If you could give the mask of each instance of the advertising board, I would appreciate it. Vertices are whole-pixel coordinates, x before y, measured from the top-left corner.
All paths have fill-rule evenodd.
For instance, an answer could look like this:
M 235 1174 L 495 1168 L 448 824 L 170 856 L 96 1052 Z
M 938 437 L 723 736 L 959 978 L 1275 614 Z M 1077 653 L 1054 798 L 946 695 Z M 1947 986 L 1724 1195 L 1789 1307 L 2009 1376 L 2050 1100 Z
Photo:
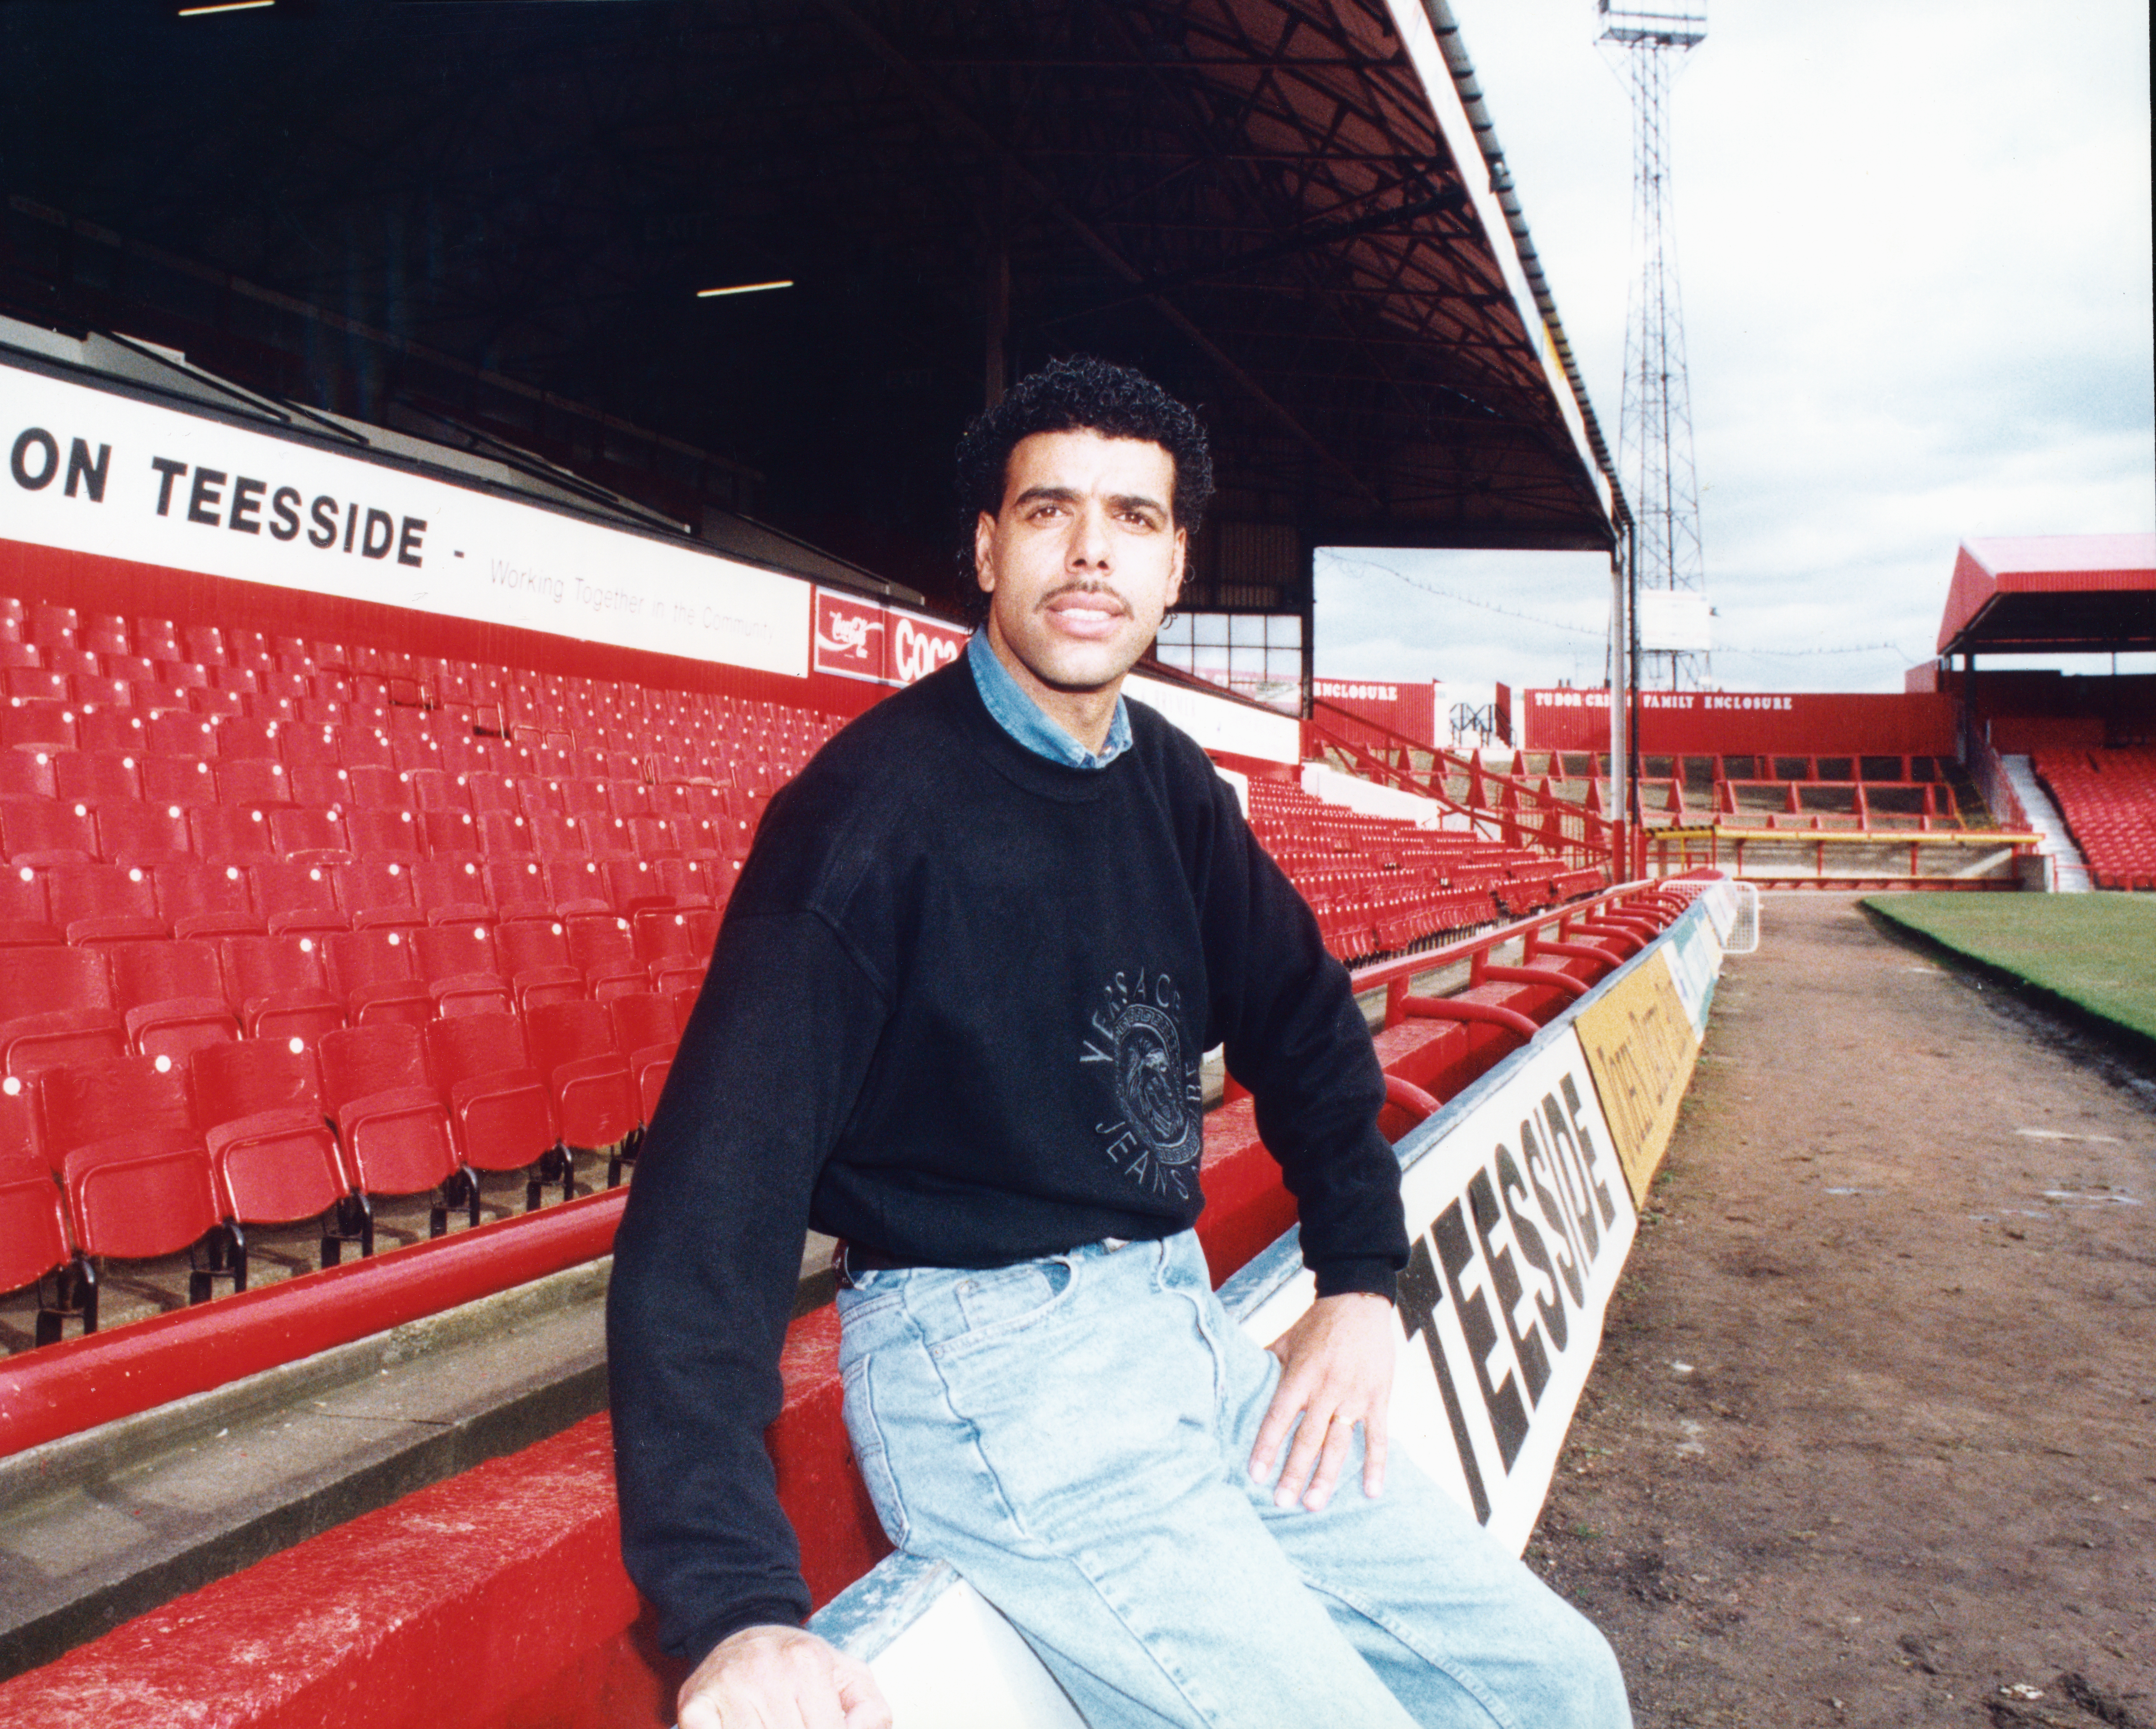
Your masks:
M 1577 1023 L 1578 1040 L 1593 1075 L 1635 1203 L 1642 1204 L 1673 1130 L 1678 1109 L 1697 1059 L 1699 1036 L 1668 960 L 1669 944 L 1658 945 L 1581 1007 Z
M 847 592 L 819 587 L 815 592 L 812 665 L 814 672 L 896 685 L 910 684 L 962 654 L 970 634 L 963 627 Z
M 295 439 L 280 437 L 0 363 L 0 444 L 10 458 L 0 480 L 0 539 L 795 676 L 808 670 L 810 592 L 807 582 L 678 543 L 639 535 Z

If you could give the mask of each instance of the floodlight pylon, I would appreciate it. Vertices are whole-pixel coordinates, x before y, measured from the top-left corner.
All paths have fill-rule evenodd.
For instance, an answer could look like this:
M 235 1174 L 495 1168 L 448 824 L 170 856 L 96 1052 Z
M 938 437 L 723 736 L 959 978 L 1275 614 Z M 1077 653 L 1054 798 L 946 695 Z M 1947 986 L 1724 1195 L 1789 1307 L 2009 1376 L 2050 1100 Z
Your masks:
M 1598 0 L 1604 48 L 1612 54 L 1631 96 L 1635 142 L 1633 239 L 1639 266 L 1628 308 L 1625 367 L 1619 440 L 1619 468 L 1634 517 L 1640 588 L 1702 593 L 1705 584 L 1684 329 L 1674 244 L 1667 124 L 1669 91 L 1686 55 L 1706 38 L 1704 13 L 1625 11 Z M 1698 689 L 1711 675 L 1711 658 L 1706 653 L 1656 651 L 1645 654 L 1640 682 Z

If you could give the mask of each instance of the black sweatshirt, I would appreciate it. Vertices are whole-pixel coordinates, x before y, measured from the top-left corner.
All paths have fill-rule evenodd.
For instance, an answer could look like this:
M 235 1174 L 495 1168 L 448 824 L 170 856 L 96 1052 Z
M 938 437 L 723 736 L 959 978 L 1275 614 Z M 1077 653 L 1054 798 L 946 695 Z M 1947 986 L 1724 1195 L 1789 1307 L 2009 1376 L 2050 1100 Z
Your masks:
M 988 715 L 963 658 L 850 724 L 770 805 L 726 912 L 713 962 L 643 1149 L 616 1244 L 608 1310 L 609 1366 L 624 1560 L 660 1612 L 665 1646 L 695 1659 L 738 1627 L 803 1619 L 809 1603 L 762 1437 L 782 1404 L 778 1364 L 807 1225 L 910 1265 L 990 1267 L 1110 1237 L 1158 1239 L 1191 1226 L 1199 1213 L 1200 1054 L 1223 1042 L 1229 1070 L 1255 1095 L 1259 1129 L 1298 1201 L 1303 1252 L 1322 1294 L 1391 1291 L 1407 1252 L 1396 1156 L 1375 1128 L 1383 1081 L 1345 971 L 1325 950 L 1308 907 L 1259 845 L 1200 748 L 1142 703 L 1129 705 L 1133 746 L 1102 769 L 1066 768 L 1025 749 Z

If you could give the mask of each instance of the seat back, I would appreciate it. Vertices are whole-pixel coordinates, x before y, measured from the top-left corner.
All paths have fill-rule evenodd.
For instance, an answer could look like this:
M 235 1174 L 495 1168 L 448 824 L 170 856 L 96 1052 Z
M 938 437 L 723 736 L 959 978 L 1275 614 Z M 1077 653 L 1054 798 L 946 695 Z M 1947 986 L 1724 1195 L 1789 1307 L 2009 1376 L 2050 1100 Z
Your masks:
M 151 870 L 157 914 L 177 932 L 183 921 L 223 917 L 251 921 L 257 931 L 261 928 L 253 905 L 249 877 L 236 865 L 213 866 L 196 863 L 160 864 Z
M 526 1040 L 535 1064 L 547 1072 L 588 1057 L 619 1054 L 613 1018 L 608 1003 L 588 999 L 544 1004 L 531 1008 L 526 1016 Z
M 33 1283 L 69 1261 L 72 1249 L 62 1209 L 61 1192 L 42 1160 L 19 1160 L 0 1150 L 0 1293 L 17 1290 Z M 0 1101 L 0 1121 L 4 1119 L 8 1101 Z
M 297 1109 L 321 1112 L 321 1089 L 316 1059 L 298 1039 L 258 1039 L 209 1046 L 194 1053 L 188 1064 L 188 1081 L 198 1122 L 208 1127 L 271 1111 Z
M 263 858 L 248 867 L 255 906 L 272 927 L 295 926 L 313 929 L 332 929 L 347 921 L 337 899 L 335 882 L 328 865 Z
M 142 785 L 134 755 L 81 749 L 59 754 L 54 764 L 56 796 L 64 801 L 84 801 L 94 805 L 110 802 L 133 802 L 142 798 Z
M 319 939 L 310 936 L 222 937 L 218 943 L 228 1001 L 237 1008 L 258 998 L 298 993 L 321 993 L 326 989 Z
M 55 947 L 27 948 L 0 948 L 0 1017 L 10 1020 L 29 1015 L 112 1007 L 111 987 L 104 958 L 90 950 Z
M 61 1162 L 79 1147 L 131 1136 L 146 1139 L 167 1131 L 192 1131 L 194 1121 L 182 1068 L 167 1057 L 133 1056 L 47 1070 L 38 1080 L 48 1154 Z
M 476 856 L 420 859 L 410 868 L 415 900 L 432 917 L 440 917 L 444 909 L 460 909 L 464 915 L 492 917 L 486 882 Z
M 551 919 L 512 918 L 506 919 L 495 927 L 495 947 L 501 969 L 511 977 L 542 967 L 569 965 L 569 955 L 565 930 L 560 922 Z
M 324 1102 L 333 1115 L 352 1101 L 396 1088 L 429 1085 L 421 1037 L 418 1028 L 401 1022 L 382 1021 L 363 1026 L 341 1029 L 323 1034 L 318 1049 Z
M 0 1168 L 13 1164 L 33 1164 L 40 1172 L 49 1170 L 30 1086 L 17 1077 L 0 1078 Z
M 188 816 L 196 853 L 205 860 L 242 862 L 269 861 L 275 854 L 266 810 L 259 805 L 234 807 L 221 804 L 191 809 Z
M 122 866 L 146 866 L 192 862 L 194 856 L 185 809 L 176 803 L 155 804 L 131 802 L 104 803 L 95 812 L 101 857 Z
M 480 1076 L 531 1066 L 523 1027 L 514 1015 L 498 1013 L 483 1013 L 438 1019 L 429 1025 L 426 1036 L 429 1066 L 436 1084 L 445 1092 L 457 1083 Z
M 497 974 L 499 971 L 492 926 L 489 922 L 475 921 L 432 926 L 411 932 L 414 965 L 419 977 L 432 981 L 479 974 Z
M 184 998 L 212 998 L 222 1002 L 225 993 L 217 951 L 210 941 L 197 940 L 121 942 L 112 946 L 110 952 L 115 1005 L 123 1009 Z
M 62 928 L 89 920 L 141 919 L 158 921 L 154 885 L 148 870 L 141 867 L 112 864 L 87 864 L 54 868 L 46 878 L 53 923 Z
M 653 1046 L 674 1044 L 679 1039 L 673 1008 L 664 998 L 651 993 L 635 993 L 613 997 L 604 1003 L 613 1018 L 617 1048 L 624 1054 L 634 1054 Z
M 98 856 L 95 822 L 86 803 L 40 800 L 11 800 L 0 804 L 0 854 L 19 862 L 76 860 L 86 862 Z
M 185 809 L 213 807 L 218 799 L 216 780 L 211 764 L 204 760 L 149 756 L 141 762 L 145 801 L 159 805 L 176 804 Z
M 349 999 L 357 992 L 371 986 L 406 983 L 416 978 L 409 931 L 402 927 L 377 927 L 358 931 L 331 933 L 326 938 L 330 986 L 333 992 Z
M 589 974 L 624 969 L 641 971 L 642 963 L 636 952 L 629 921 L 624 917 L 612 914 L 580 916 L 564 921 L 570 962 Z

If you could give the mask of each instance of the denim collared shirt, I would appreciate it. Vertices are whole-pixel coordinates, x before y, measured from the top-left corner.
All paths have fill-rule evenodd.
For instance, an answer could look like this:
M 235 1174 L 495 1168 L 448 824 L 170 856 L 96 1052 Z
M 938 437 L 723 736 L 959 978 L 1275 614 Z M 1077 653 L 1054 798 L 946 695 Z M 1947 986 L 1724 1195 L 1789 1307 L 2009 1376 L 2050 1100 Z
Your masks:
M 1014 740 L 1042 757 L 1075 768 L 1103 769 L 1132 745 L 1132 733 L 1124 697 L 1118 696 L 1107 736 L 1100 752 L 1091 752 L 1049 716 L 1005 670 L 988 641 L 985 625 L 976 628 L 968 645 L 968 659 L 978 690 L 988 712 Z

